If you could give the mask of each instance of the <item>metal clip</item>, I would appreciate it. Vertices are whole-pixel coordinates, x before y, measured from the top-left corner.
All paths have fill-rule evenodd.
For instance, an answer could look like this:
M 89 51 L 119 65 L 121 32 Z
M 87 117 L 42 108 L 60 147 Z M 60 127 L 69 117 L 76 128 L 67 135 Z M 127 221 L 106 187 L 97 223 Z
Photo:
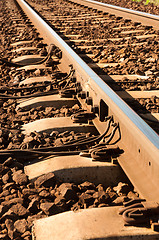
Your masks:
M 124 207 L 119 210 L 119 214 L 122 214 L 122 216 L 126 224 L 131 225 L 146 224 L 150 224 L 151 220 L 152 218 L 153 220 L 154 216 L 158 216 L 159 214 L 159 203 L 151 201 L 148 201 L 148 202 L 143 199 L 136 199 L 126 203 Z
M 87 123 L 89 119 L 90 120 L 91 120 L 95 118 L 96 116 L 94 113 L 90 112 L 80 112 L 82 113 L 77 113 L 72 115 L 71 118 L 72 119 L 74 123 Z

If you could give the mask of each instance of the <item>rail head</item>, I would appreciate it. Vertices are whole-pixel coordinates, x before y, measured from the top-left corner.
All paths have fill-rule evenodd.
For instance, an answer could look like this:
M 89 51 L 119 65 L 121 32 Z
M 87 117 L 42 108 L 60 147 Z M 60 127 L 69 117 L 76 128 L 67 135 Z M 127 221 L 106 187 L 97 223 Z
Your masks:
M 159 137 L 131 108 L 92 70 L 63 40 L 24 0 L 16 0 L 28 16 L 38 30 L 38 31 L 44 39 L 47 44 L 53 43 L 59 47 L 62 51 L 63 55 L 62 60 L 67 65 L 73 62 L 73 66 L 76 72 L 77 80 L 81 82 L 82 86 L 85 91 L 89 91 L 90 95 L 93 96 L 93 100 L 96 104 L 100 105 L 101 99 L 108 107 L 110 113 L 114 115 L 115 119 L 120 122 L 120 125 L 122 133 L 122 139 L 124 143 L 122 146 L 126 149 L 123 155 L 124 159 L 121 158 L 120 164 L 132 181 L 132 182 L 141 195 L 146 198 L 150 200 L 155 200 L 159 199 L 159 190 L 156 190 L 156 187 L 159 183 L 158 171 L 159 169 Z M 152 193 L 151 195 L 145 185 L 151 182 L 153 183 L 151 185 Z M 142 176 L 141 178 L 140 172 L 142 172 Z

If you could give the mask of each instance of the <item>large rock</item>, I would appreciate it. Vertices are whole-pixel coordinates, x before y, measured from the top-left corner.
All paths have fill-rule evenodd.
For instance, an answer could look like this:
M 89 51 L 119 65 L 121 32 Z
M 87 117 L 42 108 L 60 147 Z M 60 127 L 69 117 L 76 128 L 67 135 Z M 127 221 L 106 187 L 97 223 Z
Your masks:
M 41 203 L 40 205 L 40 209 L 47 215 L 51 215 L 55 214 L 59 212 L 58 208 L 54 203 L 50 202 L 44 202 L 46 203 Z
M 26 233 L 27 228 L 28 230 L 27 221 L 24 219 L 20 219 L 22 220 L 17 220 L 14 224 L 14 226 L 18 232 L 20 232 L 22 235 L 25 231 Z
M 22 172 L 22 170 L 18 170 L 20 171 L 17 171 L 13 173 L 13 177 L 12 177 L 14 182 L 17 184 L 22 185 L 26 185 L 28 183 L 28 179 L 25 173 Z
M 5 222 L 6 227 L 8 231 L 8 236 L 11 238 L 9 239 L 14 239 L 14 224 L 13 220 L 9 219 L 6 219 Z
M 27 215 L 28 215 L 28 213 L 29 211 L 23 206 L 19 203 L 17 203 L 17 204 L 12 206 L 10 210 L 14 212 L 18 217 L 23 217 Z
M 54 173 L 48 173 L 46 174 L 41 176 L 36 179 L 35 183 L 34 183 L 36 188 L 38 188 L 42 186 L 46 187 L 50 187 L 55 185 L 55 177 Z
M 69 183 L 64 183 L 60 185 L 58 189 L 58 192 L 59 190 L 61 196 L 64 198 L 65 198 L 66 201 L 74 199 L 72 200 L 78 200 L 78 197 L 76 193 L 73 189 L 73 184 Z

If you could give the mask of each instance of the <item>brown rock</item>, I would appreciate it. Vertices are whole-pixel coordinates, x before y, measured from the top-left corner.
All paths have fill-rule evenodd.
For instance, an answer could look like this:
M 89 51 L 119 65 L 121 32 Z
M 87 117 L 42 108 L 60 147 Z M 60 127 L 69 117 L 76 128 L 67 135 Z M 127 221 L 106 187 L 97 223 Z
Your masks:
M 137 199 L 138 198 L 138 194 L 134 192 L 130 191 L 127 195 L 128 198 L 133 199 Z
M 15 229 L 22 234 L 25 232 L 26 232 L 27 228 L 28 229 L 27 225 L 27 221 L 24 219 L 20 219 L 22 220 L 17 220 L 14 224 Z
M 115 193 L 115 192 L 111 191 L 113 192 L 109 192 L 108 194 L 112 202 L 113 201 L 119 196 Z
M 83 204 L 82 205 L 86 204 L 88 207 L 88 205 L 92 205 L 94 201 L 94 199 L 92 195 L 84 193 L 83 192 L 79 198 L 79 203 Z
M 111 200 L 111 201 L 115 200 L 118 196 L 116 192 L 110 187 L 109 186 L 106 190 L 106 192 L 109 196 Z
M 34 137 L 30 136 L 28 137 L 26 137 L 23 141 L 24 144 L 27 144 L 29 148 L 33 148 L 35 145 L 38 146 L 40 142 L 34 139 Z
M 118 205 L 123 205 L 123 201 L 124 202 L 129 199 L 125 196 L 119 196 L 121 197 L 117 197 L 113 202 L 113 204 Z
M 63 138 L 57 138 L 54 142 L 55 146 L 59 146 L 63 145 Z
M 39 193 L 44 190 L 46 190 L 46 188 L 45 187 L 41 187 L 37 189 L 36 189 L 38 193 Z
M 10 182 L 11 179 L 11 175 L 8 171 L 4 176 L 3 174 L 2 181 L 5 185 L 6 184 L 9 182 Z
M 10 142 L 7 147 L 7 149 L 13 149 L 15 145 L 11 142 Z
M 82 191 L 91 190 L 95 190 L 96 188 L 94 184 L 87 181 L 79 185 L 79 187 Z
M 7 190 L 10 189 L 8 190 L 12 189 L 16 189 L 16 184 L 13 182 L 9 183 L 6 183 L 4 187 L 3 186 L 3 190 Z
M 55 184 L 55 177 L 54 173 L 49 173 L 44 175 L 43 175 L 37 178 L 35 182 L 36 189 L 37 188 L 38 188 L 42 186 L 47 187 L 54 186 Z
M 3 175 L 5 170 L 5 166 L 2 164 L 0 164 L 0 175 Z
M 0 198 L 5 197 L 11 194 L 10 193 L 8 190 L 4 190 L 0 195 Z
M 20 217 L 26 216 L 28 214 L 28 210 L 23 206 L 19 203 L 17 203 L 17 204 L 12 206 L 10 210 L 14 212 L 14 213 Z
M 59 132 L 57 131 L 52 131 L 50 135 L 50 137 L 54 138 L 54 137 L 58 136 Z
M 119 184 L 115 187 L 113 188 L 114 192 L 115 190 L 117 194 L 121 196 L 121 195 L 125 194 L 129 194 L 128 193 L 131 189 L 129 185 L 125 183 L 119 182 Z
M 103 191 L 104 191 L 104 189 L 102 185 L 103 184 L 100 184 L 97 186 L 98 192 Z
M 23 238 L 25 238 L 30 236 L 31 238 L 31 234 L 30 231 L 26 231 L 25 233 L 20 236 Z
M 36 189 L 23 188 L 25 189 L 22 190 L 22 194 L 25 196 L 28 196 L 33 195 L 37 193 Z
M 14 166 L 14 167 L 16 171 L 21 170 L 23 170 L 24 166 L 23 164 L 17 161 L 15 161 Z M 17 147 L 18 147 L 18 146 L 17 145 Z M 15 148 L 15 147 L 14 146 L 14 148 Z
M 23 121 L 29 120 L 29 116 L 22 116 L 21 119 Z
M 75 212 L 79 210 L 80 208 L 80 206 L 78 202 L 76 203 L 72 206 L 71 210 Z
M 0 233 L 0 240 L 8 240 L 8 236 L 7 235 L 9 234 L 5 233 Z
M 8 201 L 12 199 L 17 198 L 17 193 L 16 192 L 13 194 L 9 195 L 5 197 L 5 201 Z
M 12 195 L 16 194 L 17 191 L 15 189 L 11 189 L 10 191 Z
M 102 203 L 98 205 L 98 208 L 104 207 L 108 207 L 110 205 L 103 203 Z
M 29 143 L 35 140 L 34 139 L 32 136 L 28 136 L 24 138 L 23 143 Z
M 26 236 L 22 239 L 27 240 L 31 240 L 33 238 L 30 236 Z
M 50 113 L 53 109 L 52 107 L 46 107 L 45 109 L 45 113 L 46 115 Z
M 8 211 L 4 213 L 1 219 L 2 220 L 11 219 L 13 219 L 11 220 L 16 219 L 16 215 L 10 208 Z
M 2 215 L 9 209 L 5 206 L 0 205 L 0 217 L 2 217 Z
M 36 213 L 38 211 L 38 207 L 36 206 L 38 206 L 38 202 L 37 199 L 32 199 L 30 203 L 29 204 L 29 205 L 27 209 L 32 213 Z
M 28 196 L 28 198 L 31 202 L 34 198 L 35 199 L 39 200 L 40 198 L 40 196 L 36 195 L 32 195 Z
M 66 201 L 74 199 L 72 200 L 78 200 L 77 194 L 76 193 L 73 189 L 73 184 L 69 183 L 64 183 L 60 185 L 58 189 L 62 197 L 65 198 Z
M 8 168 L 11 164 L 12 166 L 12 163 L 14 163 L 14 161 L 12 157 L 9 157 L 3 164 L 4 166 L 8 166 Z
M 3 190 L 5 190 L 9 189 L 10 191 L 11 188 L 15 189 L 16 188 L 16 184 L 13 182 L 9 182 L 11 183 L 6 183 L 4 187 L 3 186 Z
M 5 222 L 5 224 L 8 230 L 8 236 L 12 239 L 14 239 L 14 224 L 13 220 L 9 219 L 6 219 Z
M 69 210 L 75 203 L 75 200 L 70 200 L 66 202 L 66 205 Z M 67 209 L 66 208 L 66 210 L 67 210 Z
M 94 195 L 96 193 L 95 190 L 87 190 L 85 193 L 87 194 Z
M 20 203 L 22 206 L 23 202 L 23 199 L 21 198 L 15 198 L 11 199 L 7 201 L 1 203 L 2 205 L 10 207 L 15 204 Z
M 7 229 L 13 231 L 14 229 L 14 223 L 11 219 L 7 219 L 5 220 L 5 224 L 7 228 Z
M 92 195 L 94 199 L 97 199 L 98 197 L 98 192 L 96 192 Z M 86 190 L 86 192 L 87 192 L 87 191 Z
M 50 193 L 48 191 L 44 190 L 42 190 L 39 194 L 40 197 L 42 197 L 46 198 L 50 196 Z
M 40 76 L 41 72 L 41 71 L 42 70 L 38 69 L 34 71 L 34 73 L 36 76 Z
M 22 170 L 19 170 L 13 173 L 13 177 L 12 177 L 16 184 L 22 185 L 26 185 L 28 181 L 28 179 L 25 173 L 22 172 Z
M 63 209 L 67 208 L 65 200 L 62 195 L 59 195 L 55 198 L 54 203 L 54 204 L 62 209 Z
M 51 189 L 50 192 L 51 197 L 54 198 L 55 198 L 56 189 L 55 191 L 55 189 Z
M 40 209 L 47 215 L 50 215 L 58 213 L 58 208 L 54 203 L 48 202 L 44 202 L 46 203 L 41 203 L 40 205 Z
M 14 239 L 16 238 L 14 238 L 15 236 L 14 232 L 15 234 L 14 230 L 12 231 L 13 230 L 8 230 L 8 237 L 13 240 Z
M 74 110 L 79 110 L 79 108 L 80 108 L 78 104 L 76 104 L 71 108 Z
M 100 191 L 98 194 L 98 199 L 99 203 L 103 203 L 107 204 L 112 202 L 111 199 L 108 194 L 104 191 Z

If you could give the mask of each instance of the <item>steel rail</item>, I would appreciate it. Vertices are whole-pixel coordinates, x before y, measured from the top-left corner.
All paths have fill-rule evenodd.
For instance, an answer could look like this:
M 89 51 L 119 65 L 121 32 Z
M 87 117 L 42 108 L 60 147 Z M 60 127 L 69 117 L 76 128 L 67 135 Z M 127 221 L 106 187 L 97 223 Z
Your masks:
M 118 16 L 122 16 L 123 18 L 127 18 L 132 20 L 136 22 L 137 21 L 141 22 L 142 24 L 152 26 L 156 29 L 159 29 L 159 15 L 155 15 L 143 12 L 125 8 L 113 5 L 100 2 L 93 0 L 68 0 L 69 2 L 73 2 L 78 4 L 97 9 L 101 11 L 108 12 L 111 14 L 114 14 Z
M 159 136 L 130 108 L 107 84 L 81 59 L 61 38 L 24 0 L 15 0 L 20 6 L 41 35 L 46 43 L 49 44 L 53 43 L 61 49 L 62 53 L 62 57 L 60 66 L 62 71 L 63 70 L 69 69 L 68 65 L 72 63 L 75 70 L 77 80 L 81 83 L 83 90 L 85 90 L 93 100 L 93 104 L 99 106 L 99 115 L 105 114 L 105 108 L 108 107 L 108 114 L 113 116 L 116 122 L 119 122 L 121 131 L 121 140 L 118 144 L 120 148 L 124 149 L 124 154 L 120 155 L 119 162 L 120 164 L 135 187 L 140 194 L 140 196 L 150 200 L 156 201 L 159 200 L 159 187 L 158 189 L 159 181 Z M 105 123 L 100 122 L 97 117 L 94 121 L 97 128 L 100 132 L 104 132 Z

